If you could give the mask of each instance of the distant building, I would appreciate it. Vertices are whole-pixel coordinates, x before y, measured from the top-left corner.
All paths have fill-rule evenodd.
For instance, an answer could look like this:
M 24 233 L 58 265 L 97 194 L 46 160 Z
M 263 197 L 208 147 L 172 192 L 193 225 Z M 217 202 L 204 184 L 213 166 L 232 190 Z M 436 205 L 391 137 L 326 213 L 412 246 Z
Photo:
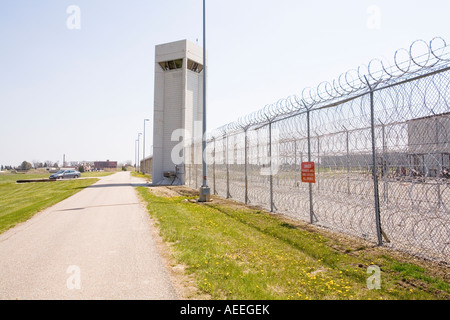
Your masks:
M 147 174 L 152 174 L 153 168 L 153 156 L 151 156 L 145 159 L 146 160 L 141 160 L 140 164 L 141 172 L 145 172 Z
M 439 177 L 444 170 L 450 169 L 450 112 L 436 115 L 414 119 L 407 121 L 407 135 L 408 141 L 406 150 L 397 150 L 389 151 L 378 150 L 377 157 L 377 165 L 383 167 L 386 172 L 395 170 L 404 171 L 403 175 L 407 175 L 412 170 L 421 175 L 428 177 Z M 348 156 L 342 154 L 330 155 L 321 155 L 320 160 L 320 166 L 336 170 L 348 167 L 352 170 L 356 168 L 370 168 L 373 164 L 372 156 L 370 153 L 362 154 L 357 154 L 350 152 Z
M 437 177 L 444 168 L 448 169 L 450 165 L 450 113 L 443 114 L 421 118 L 408 121 L 408 136 L 409 142 L 408 155 L 411 167 L 423 174 L 427 176 Z
M 81 162 L 78 164 L 78 168 L 83 167 L 83 168 L 85 172 L 89 172 L 93 170 L 93 163 L 87 162 Z
M 98 170 L 113 169 L 117 169 L 118 165 L 118 162 L 116 161 L 112 161 L 106 160 L 108 161 L 102 161 L 94 162 L 94 170 Z

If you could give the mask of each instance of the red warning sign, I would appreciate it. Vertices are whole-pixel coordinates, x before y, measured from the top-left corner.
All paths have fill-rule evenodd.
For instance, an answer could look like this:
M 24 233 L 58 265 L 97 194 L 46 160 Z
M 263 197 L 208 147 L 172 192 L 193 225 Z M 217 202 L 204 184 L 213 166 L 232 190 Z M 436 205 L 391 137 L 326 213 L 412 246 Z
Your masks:
M 304 162 L 302 163 L 301 174 L 302 182 L 305 183 L 316 183 L 315 170 L 315 163 L 313 162 Z

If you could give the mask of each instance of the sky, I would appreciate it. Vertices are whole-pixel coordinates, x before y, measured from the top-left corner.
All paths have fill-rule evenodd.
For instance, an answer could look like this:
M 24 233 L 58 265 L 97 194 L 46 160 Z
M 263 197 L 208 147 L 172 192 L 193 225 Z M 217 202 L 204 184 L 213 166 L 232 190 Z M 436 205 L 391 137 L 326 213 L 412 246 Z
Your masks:
M 144 118 L 153 119 L 155 45 L 186 39 L 202 45 L 202 0 L 1 0 L 0 6 L 0 165 L 18 166 L 23 161 L 62 161 L 65 154 L 67 161 L 84 161 L 109 160 L 123 162 L 135 160 L 135 141 L 144 129 Z M 290 0 L 207 0 L 208 100 L 207 126 L 210 131 L 290 95 L 300 94 L 305 87 L 316 87 L 320 82 L 336 79 L 341 73 L 377 58 L 391 59 L 398 48 L 408 48 L 413 41 L 422 39 L 428 42 L 437 35 L 450 43 L 450 26 L 448 19 L 450 4 L 449 0 L 407 1 L 364 0 L 318 1 Z M 146 156 L 152 150 L 152 121 L 146 124 Z M 140 158 L 143 149 L 141 137 Z

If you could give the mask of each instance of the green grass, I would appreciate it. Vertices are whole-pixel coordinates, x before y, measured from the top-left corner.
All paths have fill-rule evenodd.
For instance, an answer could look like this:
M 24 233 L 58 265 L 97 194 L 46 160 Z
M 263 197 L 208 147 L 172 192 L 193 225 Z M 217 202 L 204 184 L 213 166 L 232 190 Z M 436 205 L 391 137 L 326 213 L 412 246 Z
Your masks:
M 450 299 L 450 284 L 427 269 L 396 259 L 384 251 L 366 247 L 348 247 L 332 238 L 292 224 L 267 213 L 251 209 L 241 209 L 224 204 L 214 204 L 202 205 L 185 201 L 186 197 L 163 198 L 153 195 L 148 188 L 139 187 L 138 192 L 147 204 L 148 211 L 157 221 L 164 240 L 173 244 L 174 255 L 178 262 L 187 266 L 186 271 L 196 278 L 198 288 L 215 299 L 259 300 L 320 299 Z M 367 269 L 371 265 L 381 266 L 381 290 L 368 290 L 366 282 L 369 276 Z
M 67 198 L 98 181 L 98 179 L 79 179 L 45 183 L 33 183 L 17 184 L 16 180 L 39 179 L 48 178 L 49 174 L 22 174 L 18 175 L 10 174 L 10 175 L 0 175 L 0 233 L 2 233 L 18 224 L 27 220 L 40 211 L 57 203 Z M 90 176 L 102 176 L 107 173 L 97 173 L 87 174 L 83 173 L 81 177 Z
M 139 172 L 133 171 L 132 170 L 131 174 L 133 177 L 142 178 L 146 179 L 150 181 L 152 180 L 152 175 L 148 174 L 143 174 Z

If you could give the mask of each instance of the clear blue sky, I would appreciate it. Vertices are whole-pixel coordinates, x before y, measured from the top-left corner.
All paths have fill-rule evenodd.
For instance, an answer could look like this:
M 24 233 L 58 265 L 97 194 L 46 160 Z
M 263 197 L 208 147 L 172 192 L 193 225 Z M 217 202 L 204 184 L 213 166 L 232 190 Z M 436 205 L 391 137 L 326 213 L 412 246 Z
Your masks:
M 61 161 L 64 153 L 68 160 L 134 160 L 134 143 L 138 132 L 143 132 L 143 118 L 153 118 L 154 47 L 158 44 L 185 39 L 202 44 L 202 0 L 121 0 L 1 0 L 0 8 L 0 165 L 18 165 L 24 160 Z M 351 0 L 334 1 L 272 0 L 208 0 L 209 101 L 208 126 L 211 130 L 292 94 L 299 94 L 304 87 L 315 86 L 323 80 L 332 80 L 342 72 L 379 57 L 391 58 L 396 49 L 409 46 L 416 39 L 430 40 L 439 35 L 450 43 L 450 26 L 448 20 L 450 0 L 411 1 Z M 66 11 L 70 5 L 79 6 L 81 14 L 81 30 L 70 30 L 65 23 L 70 16 Z M 366 10 L 373 5 L 380 9 L 379 29 L 368 28 L 367 23 L 372 15 Z M 147 126 L 147 151 L 152 144 L 152 126 Z

